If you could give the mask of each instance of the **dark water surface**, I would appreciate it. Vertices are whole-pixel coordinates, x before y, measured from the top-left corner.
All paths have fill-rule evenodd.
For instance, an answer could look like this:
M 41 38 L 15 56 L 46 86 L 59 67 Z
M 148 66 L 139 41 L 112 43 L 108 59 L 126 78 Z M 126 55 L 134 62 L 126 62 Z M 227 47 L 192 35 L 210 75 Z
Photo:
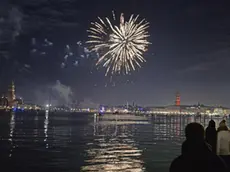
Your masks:
M 150 117 L 126 115 L 106 115 L 102 117 L 96 117 L 92 114 L 68 113 L 45 113 L 6 113 L 0 115 L 0 158 L 1 168 L 5 171 L 22 172 L 40 171 L 45 172 L 58 171 L 79 172 L 77 171 L 90 172 L 110 172 L 114 171 L 131 172 L 166 172 L 173 158 L 180 154 L 180 148 L 181 144 L 184 139 L 184 129 L 186 124 L 195 121 L 200 122 L 206 126 L 209 119 L 189 117 L 172 117 L 156 116 Z

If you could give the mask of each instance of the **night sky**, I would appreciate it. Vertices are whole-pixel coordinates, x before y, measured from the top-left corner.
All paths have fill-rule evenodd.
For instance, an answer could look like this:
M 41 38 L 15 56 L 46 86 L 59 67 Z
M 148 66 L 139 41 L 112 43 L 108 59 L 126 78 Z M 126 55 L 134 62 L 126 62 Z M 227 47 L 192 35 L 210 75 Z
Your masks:
M 230 16 L 228 0 L 209 0 L 205 1 L 197 0 L 116 0 L 112 1 L 106 0 L 18 0 L 12 1 L 0 0 L 0 66 L 1 84 L 0 91 L 3 93 L 11 79 L 15 80 L 18 96 L 22 96 L 27 101 L 41 104 L 47 100 L 48 88 L 60 85 L 59 93 L 70 87 L 73 93 L 73 99 L 91 104 L 123 104 L 128 101 L 143 105 L 168 105 L 174 103 L 176 91 L 180 91 L 182 104 L 195 104 L 199 103 L 210 105 L 222 105 L 230 107 L 230 81 L 229 77 L 230 67 Z M 123 12 L 127 20 L 131 13 L 138 14 L 150 22 L 149 32 L 151 36 L 148 40 L 152 43 L 144 55 L 147 61 L 142 68 L 126 76 L 114 76 L 112 83 L 109 78 L 104 76 L 105 70 L 101 67 L 98 71 L 95 65 L 97 57 L 84 51 L 87 39 L 87 30 L 90 26 L 90 22 L 95 21 L 98 16 L 112 18 L 112 9 L 118 15 Z M 67 52 L 65 45 L 69 45 L 71 51 L 74 55 L 65 62 L 64 57 Z M 82 45 L 78 46 L 80 41 Z

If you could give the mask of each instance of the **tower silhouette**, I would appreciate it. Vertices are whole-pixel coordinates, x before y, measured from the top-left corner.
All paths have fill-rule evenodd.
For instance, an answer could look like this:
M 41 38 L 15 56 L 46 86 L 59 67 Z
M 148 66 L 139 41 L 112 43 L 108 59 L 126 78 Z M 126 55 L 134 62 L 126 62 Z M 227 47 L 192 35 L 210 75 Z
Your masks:
M 180 106 L 180 95 L 178 91 L 176 94 L 176 99 L 175 104 L 176 106 Z
M 8 101 L 10 106 L 14 105 L 16 99 L 15 92 L 15 86 L 13 80 L 12 82 L 8 89 Z

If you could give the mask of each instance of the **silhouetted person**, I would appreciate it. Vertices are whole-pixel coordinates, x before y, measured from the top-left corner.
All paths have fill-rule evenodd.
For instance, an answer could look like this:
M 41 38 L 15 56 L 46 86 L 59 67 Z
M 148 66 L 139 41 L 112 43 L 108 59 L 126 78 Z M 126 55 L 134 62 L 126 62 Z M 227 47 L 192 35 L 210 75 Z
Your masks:
M 216 153 L 217 137 L 217 132 L 215 122 L 214 120 L 210 120 L 209 123 L 208 127 L 206 128 L 205 137 L 206 142 L 212 146 L 212 152 L 215 153 Z
M 204 137 L 204 130 L 203 126 L 197 123 L 191 123 L 186 126 L 185 131 L 186 139 L 184 143 L 182 145 L 182 155 L 181 155 L 172 161 L 170 168 L 170 172 L 225 172 L 228 170 L 223 160 L 212 152 L 210 146 L 205 142 Z
M 220 124 L 219 128 L 218 128 L 219 130 L 217 134 L 217 154 L 220 155 L 230 155 L 230 130 L 229 132 L 227 125 L 226 127 L 226 123 L 224 119 Z
M 224 120 L 222 120 L 219 125 L 218 130 L 217 128 L 217 132 L 222 131 L 228 131 L 228 126 L 227 128 L 226 121 Z
M 230 131 L 229 131 L 225 120 L 224 120 L 220 122 L 217 134 L 217 155 L 219 155 L 224 159 L 227 164 L 230 164 Z

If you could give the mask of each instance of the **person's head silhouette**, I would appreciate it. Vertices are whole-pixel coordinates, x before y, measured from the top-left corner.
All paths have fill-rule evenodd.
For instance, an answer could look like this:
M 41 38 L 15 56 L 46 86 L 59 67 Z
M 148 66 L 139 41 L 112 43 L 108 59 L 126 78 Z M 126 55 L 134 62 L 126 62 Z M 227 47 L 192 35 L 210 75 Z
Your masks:
M 219 125 L 221 127 L 225 127 L 226 125 L 226 120 L 222 120 Z
M 204 128 L 201 124 L 197 123 L 193 122 L 195 123 L 191 123 L 186 126 L 185 131 L 186 140 L 191 141 L 197 142 L 198 141 L 204 141 Z
M 216 126 L 216 124 L 214 120 L 210 120 L 209 123 L 209 127 L 211 127 L 215 128 Z

